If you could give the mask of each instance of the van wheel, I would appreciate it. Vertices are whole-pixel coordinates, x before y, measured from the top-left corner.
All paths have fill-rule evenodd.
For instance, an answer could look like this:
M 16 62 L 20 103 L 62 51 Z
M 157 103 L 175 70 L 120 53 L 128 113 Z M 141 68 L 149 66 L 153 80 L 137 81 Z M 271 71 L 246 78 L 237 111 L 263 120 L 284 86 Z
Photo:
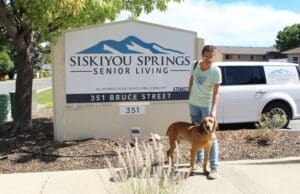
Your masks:
M 289 107 L 283 103 L 279 102 L 275 102 L 266 106 L 263 111 L 263 114 L 270 118 L 270 122 L 269 127 L 272 128 L 286 128 L 288 125 L 290 121 L 291 117 L 291 113 Z

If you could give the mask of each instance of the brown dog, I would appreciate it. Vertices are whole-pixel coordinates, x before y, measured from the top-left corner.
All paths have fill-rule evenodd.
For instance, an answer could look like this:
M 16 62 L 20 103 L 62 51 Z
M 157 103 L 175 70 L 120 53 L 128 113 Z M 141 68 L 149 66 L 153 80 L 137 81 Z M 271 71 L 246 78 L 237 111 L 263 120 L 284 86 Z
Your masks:
M 207 168 L 207 164 L 210 151 L 212 143 L 212 134 L 216 131 L 217 127 L 217 123 L 214 117 L 205 117 L 202 122 L 198 125 L 194 125 L 190 123 L 184 122 L 177 122 L 173 123 L 169 126 L 166 134 L 169 138 L 169 142 L 170 146 L 169 150 L 167 152 L 167 157 L 171 159 L 172 166 L 174 166 L 173 157 L 173 153 L 176 146 L 175 141 L 186 140 L 191 144 L 191 152 L 190 167 L 189 176 L 191 176 L 195 173 L 193 171 L 195 160 L 196 155 L 199 150 L 203 148 L 205 152 L 203 166 L 204 173 L 208 173 Z

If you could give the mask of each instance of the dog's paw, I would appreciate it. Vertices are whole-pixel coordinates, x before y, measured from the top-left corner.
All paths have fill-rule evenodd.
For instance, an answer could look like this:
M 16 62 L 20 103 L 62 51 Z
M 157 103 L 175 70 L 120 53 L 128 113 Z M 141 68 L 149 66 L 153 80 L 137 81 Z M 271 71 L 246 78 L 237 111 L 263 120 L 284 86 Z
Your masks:
M 189 173 L 189 176 L 194 176 L 195 174 L 193 171 Z
M 206 175 L 210 174 L 209 173 L 209 171 L 205 170 L 202 172 Z

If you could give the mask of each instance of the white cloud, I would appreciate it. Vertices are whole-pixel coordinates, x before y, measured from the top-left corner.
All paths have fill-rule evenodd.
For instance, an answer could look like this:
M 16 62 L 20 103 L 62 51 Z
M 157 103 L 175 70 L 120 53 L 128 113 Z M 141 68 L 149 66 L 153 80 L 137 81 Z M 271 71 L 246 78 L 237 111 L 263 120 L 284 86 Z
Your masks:
M 139 18 L 139 20 L 185 29 L 189 30 L 196 31 L 199 37 L 204 38 L 206 44 L 223 45 L 248 46 L 274 46 L 277 33 L 286 26 L 300 22 L 300 14 L 298 14 L 284 10 L 277 10 L 267 6 L 261 6 L 248 3 L 238 3 L 222 4 L 212 1 L 202 0 L 198 1 L 186 0 L 179 4 L 174 2 L 170 3 L 166 12 L 154 11 L 148 15 L 142 14 Z M 119 18 L 126 18 L 126 14 L 124 13 Z

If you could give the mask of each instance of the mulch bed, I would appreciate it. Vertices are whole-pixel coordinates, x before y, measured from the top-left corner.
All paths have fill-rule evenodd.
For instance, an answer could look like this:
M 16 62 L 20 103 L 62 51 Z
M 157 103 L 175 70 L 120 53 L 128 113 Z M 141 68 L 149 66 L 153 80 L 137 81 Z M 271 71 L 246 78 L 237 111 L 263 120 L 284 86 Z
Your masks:
M 22 134 L 17 135 L 16 133 L 10 131 L 12 123 L 0 124 L 0 173 L 30 172 L 45 171 L 106 168 L 108 167 L 105 157 L 111 162 L 114 167 L 118 167 L 118 158 L 115 151 L 118 146 L 124 147 L 126 142 L 133 143 L 128 137 L 123 137 L 110 139 L 102 138 L 81 140 L 79 141 L 69 141 L 61 143 L 54 141 L 53 136 L 53 129 L 52 114 L 51 110 L 44 110 L 37 115 L 33 120 L 33 131 L 28 131 Z M 256 129 L 237 129 L 235 130 L 222 130 L 217 132 L 219 144 L 219 156 L 221 161 L 228 160 L 258 159 L 277 158 L 296 156 L 300 156 L 300 131 L 277 130 L 273 130 L 269 133 L 271 138 L 268 142 L 263 139 Z M 180 146 L 180 163 L 188 163 L 190 149 L 187 144 L 183 143 Z M 153 143 L 150 137 L 143 137 L 139 142 Z M 168 149 L 168 140 L 164 138 L 160 142 L 164 145 L 164 149 Z

